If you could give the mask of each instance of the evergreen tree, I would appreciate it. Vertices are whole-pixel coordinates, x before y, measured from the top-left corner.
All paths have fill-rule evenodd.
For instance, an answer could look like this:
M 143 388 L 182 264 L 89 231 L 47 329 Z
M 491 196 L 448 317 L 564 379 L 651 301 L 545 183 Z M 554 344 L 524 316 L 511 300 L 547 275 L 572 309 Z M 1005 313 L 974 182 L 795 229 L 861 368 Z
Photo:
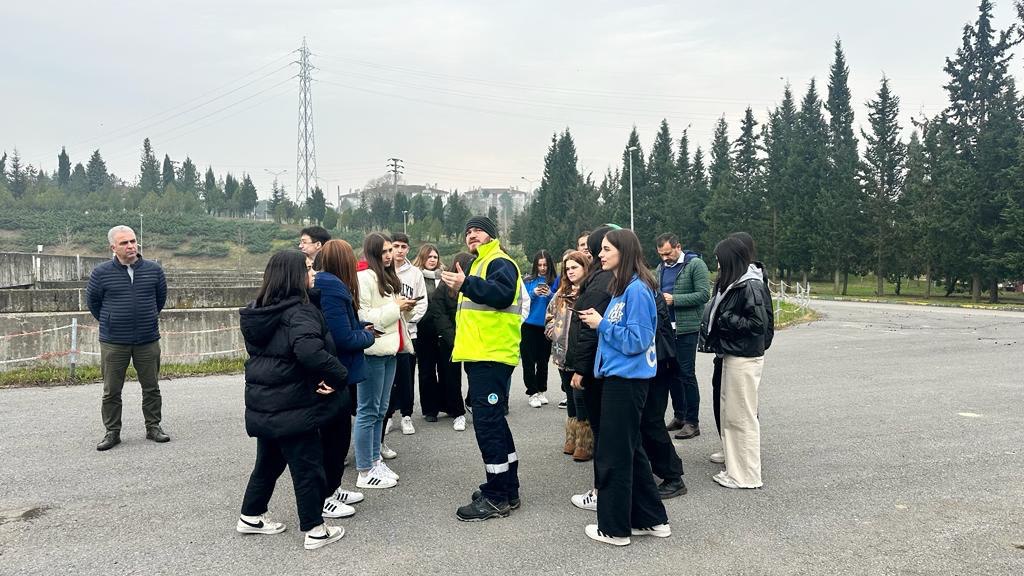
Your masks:
M 470 217 L 470 211 L 462 197 L 456 191 L 451 194 L 445 207 L 446 211 L 445 218 L 445 231 L 449 236 L 457 238 L 463 234 L 465 224 Z
M 703 216 L 706 227 L 704 239 L 705 244 L 710 250 L 719 241 L 735 230 L 736 223 L 734 178 L 727 121 L 722 117 L 716 122 L 711 151 L 711 164 L 709 168 L 710 195 Z
M 0 181 L 6 185 L 7 183 L 6 163 L 8 155 L 5 150 L 0 158 Z
M 91 156 L 86 168 L 88 183 L 88 190 L 91 192 L 97 192 L 105 188 L 109 183 L 109 177 L 105 163 L 100 154 L 99 150 L 95 150 Z
M 693 208 L 689 211 L 693 218 L 693 228 L 686 232 L 684 236 L 680 236 L 691 250 L 702 252 L 711 250 L 714 246 L 706 246 L 704 242 L 707 227 L 704 218 L 704 212 L 710 197 L 710 188 L 704 161 L 704 154 L 702 148 L 698 146 L 694 154 L 693 161 L 691 167 L 690 185 L 692 189 L 692 202 Z
M 69 195 L 75 198 L 84 198 L 89 192 L 89 179 L 85 168 L 81 163 L 77 163 L 72 171 L 68 187 Z
M 395 194 L 393 201 L 393 214 L 392 221 L 397 229 L 401 229 L 406 221 L 406 213 L 410 210 L 411 206 L 409 199 L 404 192 L 400 191 Z
M 906 154 L 905 148 L 900 139 L 901 128 L 898 122 L 899 98 L 890 92 L 888 79 L 883 77 L 876 98 L 868 103 L 871 134 L 861 133 L 867 144 L 861 171 L 861 177 L 867 200 L 865 207 L 869 225 L 868 243 L 871 249 L 877 284 L 876 293 L 880 296 L 884 294 L 884 281 L 895 258 L 897 203 L 903 189 L 904 165 Z
M 523 238 L 525 252 L 532 254 L 541 249 L 556 250 L 563 246 L 571 245 L 581 221 L 594 214 L 592 203 L 596 203 L 596 194 L 579 173 L 575 144 L 570 132 L 567 128 L 561 135 L 553 134 L 551 144 L 545 157 L 545 166 L 541 182 L 532 200 Z
M 179 192 L 184 195 L 198 200 L 200 197 L 201 186 L 199 180 L 199 174 L 197 168 L 190 158 L 186 157 L 181 166 L 176 177 L 176 184 Z
M 793 190 L 787 194 L 789 202 L 787 213 L 781 215 L 779 246 L 780 259 L 788 271 L 802 270 L 804 282 L 811 269 L 816 252 L 814 207 L 824 184 L 828 168 L 827 151 L 826 147 L 828 135 L 827 128 L 822 112 L 822 105 L 813 78 L 801 103 L 797 118 L 793 150 L 789 160 L 789 171 Z
M 392 214 L 392 207 L 391 200 L 382 194 L 378 192 L 370 203 L 370 213 L 372 217 L 373 224 L 380 229 L 386 229 L 390 226 Z
M 10 167 L 8 173 L 8 187 L 10 192 L 15 199 L 21 199 L 25 194 L 28 188 L 29 178 L 27 170 L 22 166 L 19 152 L 15 147 L 10 158 Z
M 231 215 L 239 214 L 239 191 L 240 185 L 238 181 L 232 174 L 228 173 L 225 177 L 223 188 L 224 205 L 224 210 Z
M 171 184 L 176 184 L 176 180 L 174 166 L 169 156 L 165 154 L 162 167 L 162 185 L 165 187 Z
M 272 216 L 276 223 L 280 224 L 283 213 L 279 214 L 278 209 L 283 203 L 285 199 L 285 195 L 283 187 L 279 185 L 277 179 L 275 178 L 272 184 L 271 196 L 268 202 L 268 211 Z
M 637 199 L 647 192 L 647 171 L 645 157 L 635 125 L 631 131 L 623 151 L 618 192 L 614 196 L 615 204 L 610 213 L 611 218 L 610 222 L 625 227 L 630 227 L 630 205 L 631 177 L 632 181 L 633 212 L 635 220 Z
M 144 139 L 142 156 L 140 164 L 140 173 L 139 188 L 142 195 L 145 195 L 151 192 L 156 193 L 162 192 L 160 172 L 160 167 L 148 138 Z
M 840 41 L 835 42 L 834 60 L 830 70 L 827 101 L 824 106 L 829 113 L 828 136 L 826 141 L 827 161 L 824 185 L 820 188 L 815 212 L 816 262 L 821 270 L 834 270 L 834 293 L 847 294 L 848 273 L 854 269 L 864 250 L 862 240 L 865 236 L 861 190 L 857 182 L 858 161 L 857 142 L 853 128 L 854 116 L 848 82 L 849 71 Z
M 208 213 L 214 215 L 219 214 L 224 208 L 224 197 L 222 189 L 219 187 L 214 173 L 212 167 L 208 167 L 204 177 L 203 194 L 202 198 Z
M 326 199 L 320 187 L 316 185 L 307 200 L 307 213 L 310 219 L 313 223 L 318 225 L 322 223 L 327 210 L 326 203 Z
M 765 190 L 769 211 L 768 233 L 759 245 L 759 253 L 771 270 L 778 271 L 782 266 L 779 256 L 779 244 L 785 217 L 791 213 L 794 200 L 795 186 L 791 159 L 794 153 L 794 143 L 796 136 L 797 111 L 791 89 L 788 83 L 785 87 L 782 103 L 770 114 L 764 137 L 764 144 L 766 153 L 765 166 Z
M 326 207 L 325 214 L 323 220 L 323 227 L 329 230 L 335 230 L 338 225 L 338 212 L 332 207 Z
M 61 152 L 58 157 L 58 162 L 57 183 L 60 188 L 65 189 L 69 184 L 71 176 L 71 166 L 70 159 L 64 147 L 63 146 Z
M 764 149 L 760 142 L 761 134 L 756 128 L 758 124 L 754 118 L 752 110 L 749 106 L 741 123 L 741 132 L 733 147 L 734 186 L 733 195 L 737 217 L 733 229 L 746 231 L 758 240 L 766 235 L 768 217 L 764 187 L 764 160 L 761 156 Z
M 240 215 L 248 218 L 254 216 L 256 204 L 258 203 L 258 192 L 249 175 L 245 173 L 238 195 L 238 204 Z M 318 196 L 322 199 L 324 194 L 320 191 Z M 314 191 L 320 190 L 318 186 Z
M 679 182 L 673 143 L 667 121 L 662 119 L 647 164 L 647 192 L 641 197 L 636 199 L 636 232 L 641 241 L 641 245 L 647 247 L 646 253 L 650 261 L 657 261 L 656 247 L 653 240 L 660 234 L 666 232 L 678 232 L 678 216 L 680 212 L 679 197 Z
M 939 252 L 941 231 L 940 213 L 941 207 L 932 172 L 932 164 L 937 143 L 935 132 L 926 121 L 919 126 L 925 135 L 923 142 L 917 131 L 913 132 L 907 148 L 903 201 L 906 214 L 906 228 L 901 235 L 900 252 L 912 262 L 906 268 L 909 273 L 924 273 L 926 282 L 925 297 L 930 299 L 934 267 L 941 257 Z
M 436 221 L 441 223 L 443 227 L 445 211 L 444 210 L 444 203 L 441 195 L 436 195 L 432 201 L 431 218 Z
M 430 212 L 430 205 L 426 197 L 421 194 L 418 194 L 413 197 L 411 204 L 411 213 L 412 217 L 415 222 L 426 222 Z

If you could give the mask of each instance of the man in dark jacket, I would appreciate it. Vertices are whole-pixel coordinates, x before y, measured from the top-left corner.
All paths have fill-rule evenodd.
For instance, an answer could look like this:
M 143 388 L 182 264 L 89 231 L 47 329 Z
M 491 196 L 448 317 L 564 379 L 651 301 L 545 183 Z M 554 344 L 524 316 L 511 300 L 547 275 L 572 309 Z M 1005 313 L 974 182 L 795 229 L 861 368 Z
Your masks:
M 87 290 L 89 311 L 100 322 L 101 367 L 104 383 L 101 413 L 106 432 L 96 450 L 107 450 L 120 443 L 121 416 L 122 408 L 121 394 L 129 362 L 135 366 L 142 389 L 142 407 L 148 439 L 161 443 L 171 440 L 161 428 L 161 396 L 158 383 L 159 378 L 160 354 L 158 317 L 166 302 L 167 288 L 163 270 L 158 264 L 145 260 L 141 256 L 134 231 L 128 226 L 116 226 L 108 232 L 108 241 L 114 255 L 112 259 L 96 267 L 91 273 Z

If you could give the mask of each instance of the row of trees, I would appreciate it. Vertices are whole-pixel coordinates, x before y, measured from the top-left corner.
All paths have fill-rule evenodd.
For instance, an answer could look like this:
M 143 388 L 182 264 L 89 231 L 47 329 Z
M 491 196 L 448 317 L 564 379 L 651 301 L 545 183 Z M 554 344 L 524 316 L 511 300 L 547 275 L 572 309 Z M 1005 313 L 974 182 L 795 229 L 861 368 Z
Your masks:
M 834 279 L 836 293 L 845 293 L 848 275 L 872 272 L 878 277 L 877 292 L 883 293 L 885 278 L 899 286 L 901 278 L 926 276 L 930 293 L 933 279 L 944 279 L 948 295 L 962 282 L 969 282 L 975 300 L 987 289 L 991 300 L 997 300 L 1000 280 L 1024 278 L 1024 110 L 1009 69 L 1012 47 L 1022 40 L 1017 23 L 1001 31 L 993 27 L 991 1 L 981 0 L 978 19 L 964 28 L 962 47 L 947 62 L 949 106 L 937 116 L 915 120 L 908 142 L 898 121 L 900 102 L 886 76 L 869 102 L 867 124 L 855 131 L 847 61 L 840 41 L 836 41 L 825 97 L 812 79 L 799 103 L 788 85 L 780 102 L 760 125 L 749 107 L 739 123 L 739 135 L 733 140 L 725 118 L 718 120 L 707 159 L 700 145 L 692 154 L 686 131 L 676 142 L 666 121 L 662 121 L 649 154 L 645 155 L 635 127 L 627 139 L 620 169 L 606 172 L 600 183 L 578 169 L 576 148 L 569 129 L 553 137 L 545 159 L 542 183 L 527 212 L 517 218 L 512 235 L 530 253 L 541 248 L 556 250 L 574 245 L 576 234 L 603 221 L 630 225 L 630 174 L 633 185 L 635 229 L 653 259 L 655 235 L 669 230 L 678 234 L 687 248 L 708 253 L 730 231 L 747 230 L 758 240 L 760 255 L 777 277 L 807 279 L 808 275 Z

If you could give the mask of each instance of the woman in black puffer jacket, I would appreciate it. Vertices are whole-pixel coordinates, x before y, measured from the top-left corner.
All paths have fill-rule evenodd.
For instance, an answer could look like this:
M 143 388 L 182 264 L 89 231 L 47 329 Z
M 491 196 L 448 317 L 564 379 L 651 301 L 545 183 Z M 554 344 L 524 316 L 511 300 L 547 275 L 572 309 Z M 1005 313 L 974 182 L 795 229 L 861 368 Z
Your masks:
M 308 300 L 310 281 L 303 254 L 295 249 L 274 254 L 267 265 L 261 288 L 255 301 L 240 311 L 240 324 L 249 357 L 245 365 L 245 420 L 247 433 L 257 439 L 257 459 L 247 486 L 237 530 L 243 533 L 273 534 L 286 530 L 282 523 L 268 521 L 265 514 L 277 480 L 287 466 L 291 472 L 298 508 L 301 530 L 306 533 L 304 545 L 306 549 L 315 549 L 340 539 L 344 534 L 344 528 L 325 525 L 322 515 L 323 502 L 327 495 L 322 449 L 318 429 L 341 411 L 348 399 L 348 393 L 339 393 L 346 384 L 347 371 L 335 355 L 334 346 L 320 311 Z

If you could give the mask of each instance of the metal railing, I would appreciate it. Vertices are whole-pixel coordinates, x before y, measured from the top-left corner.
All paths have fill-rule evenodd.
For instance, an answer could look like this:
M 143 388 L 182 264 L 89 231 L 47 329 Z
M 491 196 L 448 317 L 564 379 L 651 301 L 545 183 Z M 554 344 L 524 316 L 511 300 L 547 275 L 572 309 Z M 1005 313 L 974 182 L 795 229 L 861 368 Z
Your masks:
M 777 282 L 769 280 L 769 289 L 775 302 L 775 313 L 777 317 L 781 312 L 781 303 L 784 301 L 796 304 L 799 310 L 804 310 L 809 306 L 811 287 L 809 282 L 802 285 L 798 282 L 795 284 L 789 284 L 781 280 Z

